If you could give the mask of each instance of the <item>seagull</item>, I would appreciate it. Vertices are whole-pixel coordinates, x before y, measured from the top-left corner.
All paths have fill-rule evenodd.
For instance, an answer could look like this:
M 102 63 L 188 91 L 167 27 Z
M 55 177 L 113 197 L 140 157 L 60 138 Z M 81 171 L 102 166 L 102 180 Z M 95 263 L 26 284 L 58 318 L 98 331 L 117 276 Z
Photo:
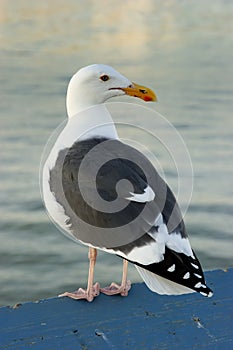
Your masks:
M 89 269 L 87 289 L 80 288 L 73 292 L 66 292 L 59 295 L 91 301 L 100 294 L 127 296 L 132 284 L 127 278 L 128 262 L 133 263 L 147 286 L 150 290 L 159 294 L 176 295 L 197 292 L 209 298 L 213 293 L 206 284 L 201 265 L 190 244 L 182 215 L 173 193 L 151 163 L 141 152 L 121 141 L 110 113 L 104 104 L 110 98 L 126 95 L 139 98 L 146 102 L 152 102 L 157 100 L 155 93 L 147 87 L 134 83 L 111 67 L 103 64 L 93 64 L 80 69 L 71 79 L 68 86 L 66 102 L 68 118 L 65 126 L 56 140 L 44 164 L 42 179 L 42 195 L 47 212 L 54 224 L 70 238 L 89 247 Z M 113 282 L 109 286 L 101 288 L 99 283 L 94 283 L 94 271 L 97 255 L 97 249 L 116 255 L 124 260 L 121 284 Z

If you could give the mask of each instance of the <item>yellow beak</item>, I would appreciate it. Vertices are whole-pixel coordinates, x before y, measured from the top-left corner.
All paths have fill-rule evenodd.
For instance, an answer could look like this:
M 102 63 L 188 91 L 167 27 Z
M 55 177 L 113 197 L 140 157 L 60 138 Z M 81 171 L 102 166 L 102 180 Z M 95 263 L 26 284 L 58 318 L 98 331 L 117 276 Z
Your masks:
M 122 89 L 126 94 L 130 96 L 137 97 L 147 102 L 150 101 L 157 101 L 157 97 L 155 93 L 150 89 L 144 86 L 139 85 L 135 83 L 132 83 L 132 85 L 126 88 L 122 88 Z

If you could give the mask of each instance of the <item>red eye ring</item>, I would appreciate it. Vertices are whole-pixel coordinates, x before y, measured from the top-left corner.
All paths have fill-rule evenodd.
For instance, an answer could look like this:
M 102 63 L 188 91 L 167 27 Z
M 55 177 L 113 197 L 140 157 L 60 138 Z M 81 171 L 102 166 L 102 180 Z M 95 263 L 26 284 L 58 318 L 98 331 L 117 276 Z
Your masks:
M 106 81 L 107 81 L 111 78 L 107 75 L 105 74 L 101 76 L 100 75 L 100 79 L 105 82 Z

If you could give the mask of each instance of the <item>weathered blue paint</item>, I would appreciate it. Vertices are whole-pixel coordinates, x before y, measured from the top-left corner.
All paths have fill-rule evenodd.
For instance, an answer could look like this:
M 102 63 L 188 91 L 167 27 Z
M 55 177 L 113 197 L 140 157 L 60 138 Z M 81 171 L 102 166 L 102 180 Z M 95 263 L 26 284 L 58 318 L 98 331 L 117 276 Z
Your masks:
M 197 294 L 178 296 L 159 296 L 149 291 L 144 284 L 135 284 L 127 297 L 101 295 L 91 303 L 84 301 L 76 301 L 66 298 L 56 298 L 34 302 L 26 303 L 15 308 L 7 307 L 0 308 L 0 349 L 4 349 L 63 350 L 118 350 L 131 349 L 135 350 L 194 349 L 214 349 L 218 350 L 231 349 L 233 342 L 233 268 L 226 272 L 219 270 L 205 273 L 209 286 L 213 288 L 215 295 L 211 298 L 205 298 Z

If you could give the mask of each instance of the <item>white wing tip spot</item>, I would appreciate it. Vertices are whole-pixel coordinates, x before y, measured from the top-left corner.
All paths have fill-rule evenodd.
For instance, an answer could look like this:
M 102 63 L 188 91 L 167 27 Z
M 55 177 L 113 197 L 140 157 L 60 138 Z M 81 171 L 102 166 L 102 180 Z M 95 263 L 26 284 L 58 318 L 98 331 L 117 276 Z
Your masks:
M 187 279 L 190 278 L 190 273 L 188 271 L 183 277 L 183 279 Z
M 202 276 L 198 274 L 194 273 L 195 276 L 199 278 L 202 278 Z
M 193 287 L 196 288 L 201 288 L 202 286 L 202 284 L 203 283 L 199 282 Z
M 193 263 L 190 264 L 196 269 L 199 269 L 198 265 L 197 265 Z
M 174 264 L 168 268 L 167 271 L 170 272 L 174 272 L 175 270 L 175 264 Z
M 213 296 L 213 292 L 209 292 L 208 294 L 204 292 L 200 292 L 200 294 L 206 297 L 207 296 L 208 297 L 212 297 Z

